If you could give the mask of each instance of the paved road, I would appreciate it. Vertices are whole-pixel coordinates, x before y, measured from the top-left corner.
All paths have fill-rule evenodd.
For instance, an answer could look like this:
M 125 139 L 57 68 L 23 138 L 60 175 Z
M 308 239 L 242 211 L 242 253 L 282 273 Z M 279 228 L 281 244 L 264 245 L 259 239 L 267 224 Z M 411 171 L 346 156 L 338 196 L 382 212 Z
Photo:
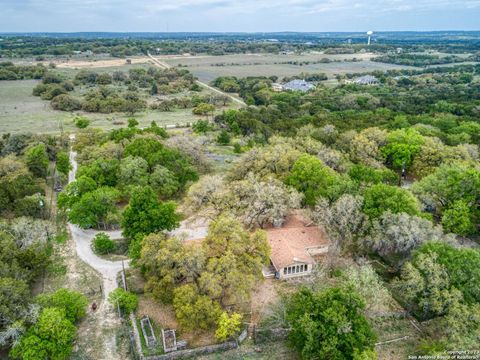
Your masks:
M 221 95 L 223 95 L 228 97 L 233 101 L 243 106 L 246 106 L 246 103 L 239 99 L 231 95 L 209 85 L 208 84 L 198 80 L 195 80 L 197 84 Z M 168 64 L 155 58 L 149 53 L 147 53 L 148 57 L 159 67 L 163 69 L 168 69 L 172 67 Z
M 91 243 L 96 234 L 100 232 L 104 232 L 108 234 L 111 239 L 122 239 L 121 231 L 109 231 L 85 230 L 80 228 L 76 225 L 69 223 L 68 225 L 73 239 L 75 243 L 76 251 L 80 259 L 89 265 L 102 275 L 103 283 L 103 296 L 104 300 L 108 298 L 108 294 L 116 288 L 117 288 L 116 276 L 122 269 L 122 261 L 108 261 L 97 256 L 91 249 Z M 76 159 L 76 152 L 72 150 L 70 152 L 70 161 L 72 165 L 72 169 L 69 173 L 68 179 L 70 183 L 75 180 L 75 176 L 78 166 Z M 75 136 L 73 133 L 70 137 L 71 141 L 75 140 Z M 128 268 L 128 261 L 125 261 L 125 267 Z

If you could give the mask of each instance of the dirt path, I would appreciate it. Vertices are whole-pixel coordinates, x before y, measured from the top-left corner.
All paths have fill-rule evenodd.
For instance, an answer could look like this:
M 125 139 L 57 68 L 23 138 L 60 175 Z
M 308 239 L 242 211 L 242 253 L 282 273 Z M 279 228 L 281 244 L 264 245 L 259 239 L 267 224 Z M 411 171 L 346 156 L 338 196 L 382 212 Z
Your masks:
M 204 87 L 212 91 L 221 95 L 229 97 L 231 100 L 241 105 L 242 106 L 246 106 L 246 103 L 230 94 L 224 92 L 205 83 L 198 80 L 196 80 L 196 83 L 203 87 Z M 163 69 L 168 69 L 172 67 L 168 64 L 155 58 L 149 53 L 147 53 L 148 57 L 154 62 L 154 64 Z
M 98 343 L 101 338 L 100 345 L 102 349 L 92 349 L 98 354 L 96 359 L 109 360 L 118 360 L 124 357 L 117 352 L 116 335 L 120 322 L 113 307 L 107 301 L 109 293 L 114 290 L 117 286 L 116 278 L 118 273 L 122 268 L 122 261 L 108 261 L 101 258 L 94 254 L 91 248 L 91 241 L 99 231 L 93 230 L 84 230 L 73 224 L 68 223 L 70 232 L 75 244 L 75 249 L 79 258 L 94 269 L 101 275 L 102 281 L 102 299 L 98 309 L 94 312 L 90 312 L 84 323 L 85 328 L 79 332 L 84 335 L 92 338 L 92 343 Z M 72 169 L 69 173 L 68 180 L 70 182 L 74 181 L 78 165 L 76 161 L 76 152 L 70 150 L 70 161 L 72 165 Z M 104 231 L 113 239 L 117 239 L 121 238 L 121 231 Z M 73 133 L 70 137 L 71 141 L 75 140 L 75 136 Z M 128 262 L 125 262 L 123 266 L 128 267 Z

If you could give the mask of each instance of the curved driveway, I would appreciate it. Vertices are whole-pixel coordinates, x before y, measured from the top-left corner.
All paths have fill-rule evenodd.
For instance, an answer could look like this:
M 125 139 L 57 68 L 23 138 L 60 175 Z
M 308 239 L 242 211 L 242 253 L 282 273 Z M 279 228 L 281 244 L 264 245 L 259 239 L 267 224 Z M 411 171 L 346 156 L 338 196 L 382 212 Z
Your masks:
M 82 229 L 72 223 L 68 223 L 71 235 L 75 243 L 76 251 L 80 259 L 89 265 L 102 275 L 103 283 L 103 298 L 107 299 L 110 292 L 117 288 L 117 275 L 122 269 L 122 261 L 110 261 L 100 258 L 92 251 L 91 244 L 93 239 L 97 233 L 102 232 L 107 233 L 111 239 L 121 239 L 122 237 L 121 231 L 100 231 L 89 229 L 88 230 Z M 68 179 L 69 183 L 75 180 L 75 176 L 78 166 L 76 159 L 76 153 L 72 149 L 70 152 L 70 161 L 72 165 L 72 169 L 69 173 Z M 70 137 L 72 143 L 75 138 L 74 133 Z M 128 268 L 128 261 L 124 261 L 125 268 Z

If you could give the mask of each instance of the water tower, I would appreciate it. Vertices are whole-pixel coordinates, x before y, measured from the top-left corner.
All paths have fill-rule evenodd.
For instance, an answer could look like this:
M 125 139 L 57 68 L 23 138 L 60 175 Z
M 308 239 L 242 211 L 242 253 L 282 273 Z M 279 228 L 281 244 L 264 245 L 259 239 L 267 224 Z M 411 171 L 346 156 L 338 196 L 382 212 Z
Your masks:
M 373 31 L 369 31 L 367 32 L 368 40 L 367 44 L 370 45 L 371 43 L 371 36 L 373 35 Z

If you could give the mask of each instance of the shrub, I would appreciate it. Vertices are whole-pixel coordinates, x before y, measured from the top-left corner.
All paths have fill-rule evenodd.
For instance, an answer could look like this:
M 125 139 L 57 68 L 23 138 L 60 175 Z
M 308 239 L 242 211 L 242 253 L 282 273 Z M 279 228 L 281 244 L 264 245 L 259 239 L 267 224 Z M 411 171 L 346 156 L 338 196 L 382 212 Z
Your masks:
M 51 100 L 54 98 L 67 92 L 61 85 L 57 84 L 47 84 L 45 88 L 42 89 L 44 90 L 40 95 L 43 100 Z
M 456 200 L 450 208 L 444 211 L 441 221 L 443 226 L 446 231 L 450 231 L 462 236 L 472 234 L 475 232 L 475 226 L 473 220 L 473 214 L 472 207 L 468 205 L 468 203 L 462 200 Z
M 15 216 L 27 216 L 37 218 L 44 218 L 48 211 L 46 197 L 38 193 L 28 196 L 24 197 L 15 201 Z
M 108 235 L 104 233 L 98 233 L 93 240 L 92 246 L 95 253 L 102 255 L 110 253 L 114 251 L 116 246 L 114 241 L 110 239 Z
M 52 108 L 56 110 L 67 111 L 71 111 L 78 110 L 82 108 L 82 103 L 78 100 L 71 96 L 66 94 L 62 94 L 57 96 L 52 99 L 51 104 Z
M 230 136 L 227 131 L 223 130 L 222 130 L 218 136 L 217 138 L 217 142 L 222 145 L 227 145 L 229 144 L 231 139 Z
M 234 336 L 240 331 L 241 325 L 242 316 L 237 313 L 233 313 L 230 317 L 227 312 L 223 312 L 220 317 L 217 323 L 217 329 L 215 333 L 216 339 L 220 341 L 224 341 Z
M 62 288 L 53 293 L 49 294 L 42 294 L 37 297 L 37 302 L 43 307 L 52 307 L 59 308 L 64 310 L 66 318 L 73 323 L 78 321 L 83 318 L 86 314 L 86 310 L 88 302 L 86 297 L 82 294 L 78 292 Z
M 62 79 L 59 74 L 57 74 L 52 72 L 48 72 L 43 76 L 42 80 L 44 84 L 58 84 L 62 82 Z
M 234 149 L 234 153 L 235 153 L 239 154 L 243 152 L 243 150 L 241 144 L 239 142 L 235 142 L 233 145 Z
M 207 133 L 207 132 L 212 130 L 213 126 L 211 125 L 209 121 L 205 120 L 200 120 L 194 123 L 193 122 L 192 128 L 195 133 L 199 133 L 202 134 Z
M 119 288 L 118 288 L 111 292 L 108 299 L 110 303 L 116 306 L 118 305 L 126 314 L 133 312 L 137 308 L 138 304 L 138 297 L 137 295 Z
M 74 119 L 76 127 L 82 129 L 88 127 L 91 121 L 86 118 L 82 117 L 78 117 Z

